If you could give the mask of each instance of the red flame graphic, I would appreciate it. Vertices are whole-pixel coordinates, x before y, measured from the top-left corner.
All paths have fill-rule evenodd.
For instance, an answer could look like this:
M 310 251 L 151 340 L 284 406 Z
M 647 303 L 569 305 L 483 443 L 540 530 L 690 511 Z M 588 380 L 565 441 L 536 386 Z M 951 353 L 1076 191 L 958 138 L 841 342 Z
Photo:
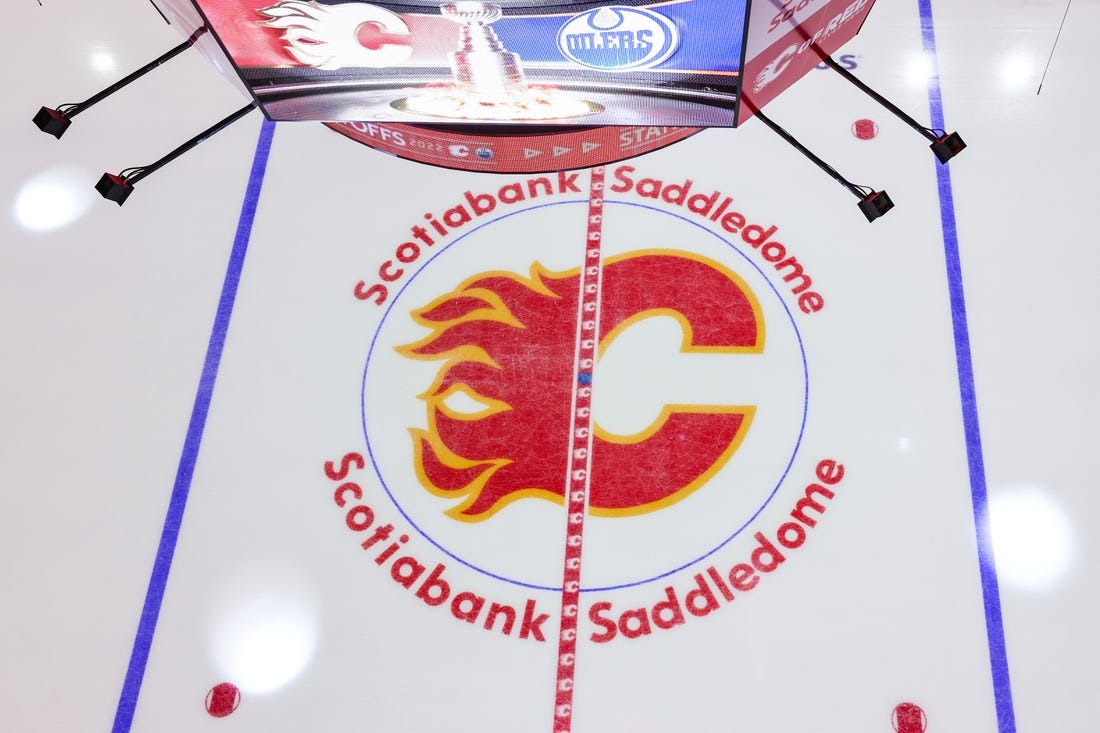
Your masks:
M 425 487 L 439 495 L 463 499 L 449 514 L 467 520 L 485 519 L 515 499 L 534 496 L 560 501 L 566 486 L 578 320 L 580 273 L 549 273 L 536 264 L 529 279 L 509 273 L 490 273 L 470 279 L 454 291 L 412 315 L 433 331 L 426 339 L 399 349 L 412 358 L 446 360 L 433 387 L 421 397 L 428 403 L 429 430 L 414 429 L 417 471 Z M 648 315 L 674 315 L 685 328 L 683 351 L 760 352 L 764 343 L 759 306 L 742 280 L 723 266 L 700 257 L 656 251 L 609 259 L 602 275 L 599 331 L 600 345 L 613 338 L 617 329 Z M 589 505 L 594 514 L 631 514 L 652 510 L 688 495 L 726 462 L 747 430 L 753 407 L 668 406 L 658 423 L 634 438 L 593 437 Z M 474 414 L 455 414 L 444 401 L 460 392 L 486 408 Z

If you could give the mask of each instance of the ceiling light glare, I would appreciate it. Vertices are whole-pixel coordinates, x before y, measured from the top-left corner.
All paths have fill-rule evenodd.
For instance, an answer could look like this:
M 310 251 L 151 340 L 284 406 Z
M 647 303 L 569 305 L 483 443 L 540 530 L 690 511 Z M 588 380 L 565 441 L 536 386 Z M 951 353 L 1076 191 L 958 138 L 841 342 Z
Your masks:
M 1037 74 L 1038 68 L 1034 61 L 1028 56 L 1021 54 L 1014 54 L 1005 58 L 1001 63 L 999 71 L 1002 84 L 1006 89 L 1022 89 L 1029 88 L 1038 83 Z
M 28 180 L 17 193 L 13 209 L 14 219 L 21 228 L 34 232 L 47 232 L 65 227 L 84 215 L 89 209 L 93 201 L 91 181 L 95 178 L 82 168 L 65 166 L 47 169 Z
M 935 63 L 933 58 L 928 54 L 922 52 L 911 57 L 906 68 L 906 76 L 913 84 L 923 86 L 927 84 L 928 80 L 932 78 L 935 73 Z
M 1065 512 L 1048 493 L 1036 487 L 1023 486 L 1003 489 L 992 493 L 989 500 L 989 518 L 993 548 L 998 577 L 1002 584 L 1026 592 L 1040 593 L 1052 590 L 1067 576 L 1074 560 L 1074 543 L 1073 528 Z
M 254 695 L 271 694 L 287 686 L 307 668 L 316 648 L 319 630 L 319 623 L 313 597 L 303 584 L 269 575 L 265 578 L 254 577 L 243 581 L 235 590 L 223 595 L 215 610 L 213 628 L 209 642 L 215 663 L 224 679 L 235 685 L 244 693 Z
M 91 53 L 90 58 L 90 65 L 92 69 L 98 72 L 107 73 L 116 71 L 117 67 L 117 61 L 113 54 L 102 50 L 98 50 Z

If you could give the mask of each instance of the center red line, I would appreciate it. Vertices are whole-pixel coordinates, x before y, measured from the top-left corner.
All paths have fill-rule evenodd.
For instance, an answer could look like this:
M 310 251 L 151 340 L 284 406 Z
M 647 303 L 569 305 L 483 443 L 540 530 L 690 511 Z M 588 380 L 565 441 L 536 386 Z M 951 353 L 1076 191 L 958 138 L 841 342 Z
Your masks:
M 571 733 L 572 729 L 578 623 L 579 618 L 583 535 L 591 468 L 592 420 L 591 414 L 593 375 L 597 348 L 602 260 L 601 246 L 603 215 L 604 167 L 592 168 L 584 262 L 581 269 L 575 374 L 571 429 L 571 444 L 566 482 L 566 527 L 557 675 L 553 729 L 553 733 Z

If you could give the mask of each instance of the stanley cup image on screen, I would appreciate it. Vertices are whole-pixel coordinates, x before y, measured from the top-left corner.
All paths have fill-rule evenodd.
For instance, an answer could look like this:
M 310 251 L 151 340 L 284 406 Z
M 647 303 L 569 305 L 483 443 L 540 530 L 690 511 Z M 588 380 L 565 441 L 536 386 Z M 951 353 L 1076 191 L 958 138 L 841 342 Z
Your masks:
M 391 105 L 400 110 L 431 116 L 477 120 L 512 119 L 528 120 L 578 117 L 603 110 L 601 106 L 549 88 L 544 89 L 532 88 L 525 80 L 519 56 L 506 49 L 489 24 L 501 18 L 501 8 L 495 4 L 480 2 L 462 2 L 440 5 L 441 14 L 460 25 L 458 50 L 449 53 L 454 77 L 453 84 L 432 88 Z M 604 8 L 622 25 L 622 14 Z

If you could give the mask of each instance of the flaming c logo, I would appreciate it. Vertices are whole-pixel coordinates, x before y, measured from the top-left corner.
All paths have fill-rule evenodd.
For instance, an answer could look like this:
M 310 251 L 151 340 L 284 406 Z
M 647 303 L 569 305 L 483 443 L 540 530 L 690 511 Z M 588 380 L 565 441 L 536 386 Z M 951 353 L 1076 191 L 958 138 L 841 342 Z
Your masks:
M 397 350 L 410 359 L 443 361 L 432 385 L 420 396 L 427 404 L 427 429 L 412 428 L 415 468 L 422 485 L 435 495 L 461 500 L 446 513 L 463 521 L 482 521 L 517 499 L 536 497 L 563 503 L 571 432 L 572 395 L 576 387 L 575 358 L 579 320 L 597 320 L 600 353 L 633 324 L 653 316 L 670 316 L 680 323 L 683 333 L 681 352 L 760 353 L 764 344 L 764 325 L 760 305 L 744 281 L 727 267 L 699 255 L 663 250 L 649 250 L 608 258 L 603 269 L 598 312 L 579 313 L 580 271 L 549 272 L 536 262 L 527 278 L 509 272 L 488 272 L 469 278 L 453 291 L 412 313 L 414 320 L 432 331 L 426 338 Z M 609 516 L 641 514 L 673 504 L 703 485 L 725 465 L 747 434 L 755 406 L 665 405 L 657 421 L 636 435 L 613 435 L 596 426 L 593 438 L 589 507 L 592 514 Z

